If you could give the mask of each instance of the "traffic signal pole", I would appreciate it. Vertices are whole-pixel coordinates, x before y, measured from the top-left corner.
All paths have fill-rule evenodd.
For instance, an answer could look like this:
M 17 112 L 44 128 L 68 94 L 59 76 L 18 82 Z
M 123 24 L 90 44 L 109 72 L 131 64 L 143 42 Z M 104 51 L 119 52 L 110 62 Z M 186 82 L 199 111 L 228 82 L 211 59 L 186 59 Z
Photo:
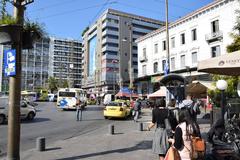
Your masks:
M 20 153 L 19 155 L 20 147 L 20 109 L 21 89 L 21 61 L 22 41 L 22 30 L 21 30 L 15 35 L 17 38 L 17 42 L 13 44 L 12 43 L 12 48 L 17 50 L 16 51 L 16 75 L 9 78 L 9 101 L 8 122 L 8 140 L 7 155 L 7 159 L 10 160 L 20 160 Z M 22 4 L 23 0 L 14 0 L 13 4 L 14 6 L 14 15 L 13 15 L 16 20 L 16 23 L 22 26 L 23 26 L 24 18 L 24 8 L 25 8 Z

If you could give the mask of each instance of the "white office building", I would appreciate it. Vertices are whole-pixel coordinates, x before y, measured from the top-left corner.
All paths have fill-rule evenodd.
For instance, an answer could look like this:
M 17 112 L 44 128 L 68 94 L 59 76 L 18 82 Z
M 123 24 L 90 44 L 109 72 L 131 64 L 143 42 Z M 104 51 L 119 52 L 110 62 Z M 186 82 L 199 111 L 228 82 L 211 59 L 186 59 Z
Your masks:
M 87 29 L 83 37 L 84 49 L 84 72 L 83 87 L 88 90 L 93 92 L 108 93 L 116 93 L 121 85 L 124 86 L 129 86 L 130 77 L 135 78 L 137 77 L 138 69 L 138 58 L 137 45 L 135 42 L 136 39 L 164 25 L 164 23 L 157 20 L 152 19 L 140 16 L 119 11 L 111 9 L 107 9 L 96 21 L 96 22 Z
M 69 85 L 69 87 L 81 87 L 82 71 L 82 58 L 83 54 L 82 49 L 82 43 L 79 41 L 71 39 L 67 39 L 52 37 L 50 37 L 50 41 L 49 62 L 49 76 L 55 77 L 57 79 L 61 81 L 67 80 Z
M 191 76 L 191 80 L 210 80 L 209 74 L 201 73 L 197 72 L 197 65 L 199 61 L 210 58 L 226 54 L 226 46 L 232 43 L 233 39 L 230 35 L 233 31 L 233 28 L 236 22 L 236 10 L 240 8 L 240 4 L 239 0 L 218 0 L 211 3 L 169 24 L 169 43 L 170 53 L 169 57 L 170 65 L 170 72 L 179 74 L 186 77 Z M 150 33 L 137 39 L 138 47 L 138 92 L 144 95 L 151 93 L 159 89 L 159 81 L 164 75 L 164 67 L 167 61 L 166 44 L 166 35 L 165 26 L 157 30 Z

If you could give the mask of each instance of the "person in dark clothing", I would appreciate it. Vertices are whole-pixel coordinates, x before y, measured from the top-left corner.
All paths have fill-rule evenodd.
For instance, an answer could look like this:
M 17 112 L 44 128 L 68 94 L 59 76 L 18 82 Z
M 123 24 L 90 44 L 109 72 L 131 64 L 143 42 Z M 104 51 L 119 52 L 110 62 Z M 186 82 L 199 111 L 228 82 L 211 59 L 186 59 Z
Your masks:
M 155 107 L 152 112 L 152 123 L 148 126 L 148 130 L 149 130 L 153 127 L 156 126 L 155 133 L 154 133 L 152 149 L 153 153 L 155 153 L 159 155 L 159 159 L 162 160 L 164 160 L 164 158 L 166 154 L 169 147 L 167 132 L 167 129 L 169 129 L 169 125 L 168 127 L 165 123 L 168 117 L 168 111 L 164 104 L 163 100 L 161 101 L 157 101 L 157 104 L 156 102 Z
M 179 114 L 179 123 L 175 130 L 175 135 L 174 139 L 169 139 L 169 140 L 178 151 L 181 157 L 181 159 L 186 160 L 191 160 L 191 155 L 192 151 L 191 142 L 190 136 L 196 136 L 201 137 L 200 132 L 199 125 L 192 120 L 190 115 L 189 110 L 185 109 L 187 110 L 182 110 Z
M 139 99 L 136 100 L 133 110 L 134 108 L 134 122 L 138 122 L 136 121 L 138 120 L 141 109 L 141 101 L 140 103 Z

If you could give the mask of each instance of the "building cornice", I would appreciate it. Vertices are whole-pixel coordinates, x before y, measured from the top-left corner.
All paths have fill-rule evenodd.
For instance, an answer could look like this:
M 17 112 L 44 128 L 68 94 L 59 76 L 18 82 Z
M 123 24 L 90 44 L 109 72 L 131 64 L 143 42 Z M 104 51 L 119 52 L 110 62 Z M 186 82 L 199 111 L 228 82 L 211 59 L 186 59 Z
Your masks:
M 198 17 L 200 15 L 206 12 L 206 11 L 210 11 L 212 9 L 222 5 L 236 0 L 219 0 L 217 1 L 212 2 L 205 6 L 191 13 L 190 13 L 183 17 L 177 20 L 176 21 L 169 24 L 169 29 L 173 28 L 181 24 Z M 141 37 L 136 40 L 135 42 L 138 43 L 146 39 L 154 36 L 163 32 L 165 32 L 166 28 L 164 27 L 162 27 Z

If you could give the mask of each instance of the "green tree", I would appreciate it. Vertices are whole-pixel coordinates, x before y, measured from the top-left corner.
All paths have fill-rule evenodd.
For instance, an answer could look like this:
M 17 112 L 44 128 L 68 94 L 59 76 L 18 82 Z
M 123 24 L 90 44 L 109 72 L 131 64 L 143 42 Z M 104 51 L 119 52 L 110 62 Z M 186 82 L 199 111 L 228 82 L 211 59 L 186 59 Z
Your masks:
M 49 77 L 48 82 L 48 88 L 51 92 L 52 94 L 54 90 L 55 92 L 58 88 L 58 82 L 56 78 L 54 77 Z
M 62 86 L 63 84 L 63 88 L 68 88 L 69 87 L 69 83 L 68 80 L 64 80 Z

